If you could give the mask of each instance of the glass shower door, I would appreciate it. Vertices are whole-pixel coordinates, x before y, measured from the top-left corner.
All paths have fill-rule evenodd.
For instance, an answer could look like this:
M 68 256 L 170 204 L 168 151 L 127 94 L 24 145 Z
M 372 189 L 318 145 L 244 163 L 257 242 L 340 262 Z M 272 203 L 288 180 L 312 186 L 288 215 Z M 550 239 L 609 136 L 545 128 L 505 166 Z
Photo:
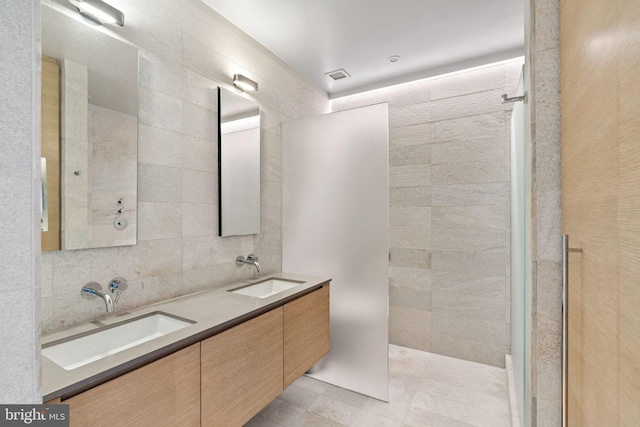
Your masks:
M 531 335 L 530 320 L 530 305 L 529 290 L 530 278 L 529 255 L 527 229 L 530 194 L 527 190 L 530 186 L 530 168 L 527 155 L 530 151 L 529 142 L 526 136 L 526 111 L 524 102 L 516 102 L 512 111 L 511 124 L 511 352 L 519 419 L 522 426 L 529 426 L 530 410 L 530 343 L 529 339 Z M 517 96 L 525 95 L 524 66 L 517 89 Z

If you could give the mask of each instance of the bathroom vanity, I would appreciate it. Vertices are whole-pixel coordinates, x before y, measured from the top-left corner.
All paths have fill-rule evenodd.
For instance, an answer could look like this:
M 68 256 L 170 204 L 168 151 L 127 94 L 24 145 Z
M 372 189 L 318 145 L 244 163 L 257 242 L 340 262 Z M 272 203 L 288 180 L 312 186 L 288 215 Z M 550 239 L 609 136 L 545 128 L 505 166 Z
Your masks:
M 183 426 L 242 426 L 320 359 L 329 352 L 329 280 L 281 273 L 252 281 L 237 283 L 220 289 L 205 291 L 164 302 L 69 330 L 43 337 L 44 349 L 67 343 L 80 335 L 105 333 L 121 323 L 162 313 L 196 322 L 160 337 L 72 369 L 65 369 L 43 355 L 43 382 L 44 400 L 50 403 L 65 403 L 70 405 L 71 425 L 111 426 L 121 424 L 140 426 L 178 425 Z M 279 291 L 269 293 L 264 283 Z M 96 323 L 107 325 L 97 328 Z

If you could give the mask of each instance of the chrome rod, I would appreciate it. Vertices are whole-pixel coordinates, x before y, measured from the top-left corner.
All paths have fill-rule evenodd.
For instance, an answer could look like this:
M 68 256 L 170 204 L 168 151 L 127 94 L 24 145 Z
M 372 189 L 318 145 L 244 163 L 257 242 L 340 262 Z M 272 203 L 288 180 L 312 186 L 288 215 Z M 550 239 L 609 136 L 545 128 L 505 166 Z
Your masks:
M 567 328 L 568 324 L 567 309 L 568 262 L 568 235 L 563 234 L 562 237 L 562 426 L 567 427 Z
M 504 104 L 509 103 L 513 103 L 522 101 L 526 104 L 528 100 L 528 96 L 526 91 L 523 96 L 510 97 L 509 98 L 507 94 L 502 94 L 502 103 Z

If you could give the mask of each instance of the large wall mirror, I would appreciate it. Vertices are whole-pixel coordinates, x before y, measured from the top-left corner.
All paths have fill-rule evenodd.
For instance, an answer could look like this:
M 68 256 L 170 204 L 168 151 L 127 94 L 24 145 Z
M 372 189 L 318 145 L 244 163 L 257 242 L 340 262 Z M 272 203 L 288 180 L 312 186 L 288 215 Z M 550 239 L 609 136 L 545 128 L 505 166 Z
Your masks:
M 219 148 L 218 152 L 219 160 L 219 236 L 245 235 L 260 233 L 260 109 L 258 104 L 237 94 L 219 87 Z
M 136 48 L 58 10 L 42 4 L 42 169 L 43 173 L 42 226 L 42 250 L 64 250 L 129 245 L 136 244 L 137 177 L 138 52 Z

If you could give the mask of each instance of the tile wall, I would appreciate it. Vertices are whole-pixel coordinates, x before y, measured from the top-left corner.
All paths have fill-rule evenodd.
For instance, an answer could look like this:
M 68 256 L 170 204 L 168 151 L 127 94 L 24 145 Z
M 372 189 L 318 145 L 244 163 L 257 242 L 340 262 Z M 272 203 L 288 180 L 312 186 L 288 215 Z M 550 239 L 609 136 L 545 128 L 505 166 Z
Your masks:
M 0 106 L 0 194 L 4 209 L 4 219 L 0 224 L 0 297 L 2 304 L 0 316 L 0 401 L 4 404 L 17 404 L 40 403 L 40 325 L 39 312 L 40 290 L 40 267 L 39 263 L 40 241 L 40 150 L 32 142 L 40 140 L 40 60 L 34 53 L 39 51 L 40 5 L 39 0 L 19 1 L 1 0 L 0 8 L 0 61 L 3 65 L 0 80 L 0 91 L 2 95 Z
M 536 426 L 561 425 L 562 407 L 561 361 L 562 341 L 562 323 L 561 170 L 560 23 L 560 0 L 527 0 L 525 4 L 525 44 L 529 93 L 530 99 L 527 110 L 532 164 L 531 203 L 530 239 L 531 251 L 531 336 L 530 349 L 531 371 L 529 376 L 531 391 L 531 405 L 530 418 L 522 424 Z
M 113 0 L 109 3 L 125 12 L 125 27 L 109 30 L 139 47 L 140 59 L 138 177 L 138 243 L 134 246 L 42 253 L 42 330 L 46 332 L 96 318 L 106 313 L 102 301 L 87 301 L 80 298 L 79 290 L 86 282 L 97 281 L 105 285 L 112 277 L 122 276 L 130 280 L 130 289 L 121 297 L 119 311 L 249 277 L 254 274 L 249 267 L 238 268 L 234 262 L 237 255 L 257 254 L 265 272 L 279 271 L 281 266 L 280 124 L 285 121 L 326 112 L 330 109 L 327 95 L 307 82 L 281 61 L 198 0 L 152 2 L 133 0 Z M 259 82 L 259 90 L 253 97 L 262 108 L 261 183 L 262 230 L 260 235 L 218 238 L 216 99 L 216 88 L 220 84 L 230 88 L 233 73 L 241 73 Z M 66 0 L 54 0 L 57 6 L 68 7 Z
M 389 102 L 390 128 L 389 164 L 390 170 L 390 343 L 503 367 L 505 353 L 509 353 L 510 195 L 510 107 L 501 104 L 501 94 L 514 92 L 521 70 L 522 60 L 415 82 L 333 100 L 333 112 L 380 102 Z

